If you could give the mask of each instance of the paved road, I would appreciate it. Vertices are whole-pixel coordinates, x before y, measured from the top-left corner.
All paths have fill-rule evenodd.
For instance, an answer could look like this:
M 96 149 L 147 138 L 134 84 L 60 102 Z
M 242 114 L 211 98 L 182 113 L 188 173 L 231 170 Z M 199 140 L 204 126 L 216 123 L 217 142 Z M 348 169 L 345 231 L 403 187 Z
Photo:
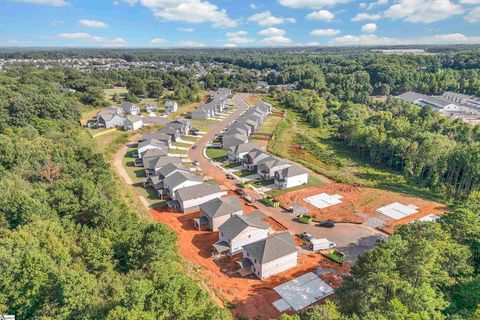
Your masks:
M 366 250 L 372 248 L 378 240 L 387 238 L 385 234 L 371 227 L 357 224 L 337 224 L 334 228 L 328 229 L 318 227 L 314 225 L 307 225 L 296 222 L 293 215 L 284 211 L 280 208 L 271 208 L 257 202 L 253 205 L 269 216 L 270 216 L 288 228 L 290 232 L 295 233 L 310 232 L 315 238 L 327 238 L 337 244 L 338 249 L 345 253 L 347 260 L 353 262 L 361 254 Z M 248 104 L 242 99 L 247 95 L 237 95 L 233 98 L 238 109 L 216 125 L 196 143 L 197 148 L 189 150 L 188 155 L 190 159 L 198 161 L 204 174 L 210 176 L 230 190 L 234 190 L 238 181 L 226 180 L 225 173 L 222 169 L 211 163 L 203 156 L 203 150 L 210 141 L 217 135 L 231 122 L 240 116 L 248 108 Z

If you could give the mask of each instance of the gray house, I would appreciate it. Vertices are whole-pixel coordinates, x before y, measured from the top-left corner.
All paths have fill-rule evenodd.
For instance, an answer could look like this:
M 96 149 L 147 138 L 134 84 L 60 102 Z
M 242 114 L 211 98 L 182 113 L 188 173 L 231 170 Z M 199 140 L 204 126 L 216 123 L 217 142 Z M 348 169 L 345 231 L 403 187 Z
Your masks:
M 194 223 L 199 230 L 204 226 L 208 229 L 212 231 L 218 231 L 218 227 L 228 220 L 231 216 L 235 215 L 239 215 L 243 214 L 243 207 L 238 201 L 239 197 L 235 196 L 227 197 L 214 199 L 200 205 L 200 218 L 194 219 Z
M 131 116 L 124 121 L 124 130 L 127 131 L 135 131 L 143 127 L 143 121 L 141 117 L 139 116 Z
M 170 147 L 172 142 L 173 141 L 171 136 L 165 133 L 160 130 L 157 131 L 144 133 L 140 141 L 141 142 L 148 140 L 154 139 L 158 141 L 160 141 L 166 145 L 164 146 Z
M 238 134 L 228 135 L 224 135 L 222 139 L 222 147 L 225 149 L 242 144 L 247 143 L 249 138 L 248 137 L 248 136 L 237 133 Z
M 138 167 L 142 167 L 146 164 L 153 159 L 155 159 L 169 155 L 168 154 L 168 150 L 167 150 L 163 148 L 157 149 L 159 148 L 155 148 L 153 149 L 149 149 L 140 154 L 140 158 L 136 158 L 134 165 Z
M 161 196 L 165 195 L 169 195 L 171 199 L 175 199 L 175 191 L 184 188 L 197 185 L 202 184 L 204 180 L 203 177 L 194 174 L 189 172 L 181 171 L 177 171 L 164 178 L 164 190 L 160 191 L 159 194 Z
M 287 162 L 282 159 L 276 157 L 270 156 L 268 157 L 263 159 L 257 162 L 257 173 L 265 180 L 273 179 L 276 172 L 292 166 L 292 164 Z
M 270 156 L 269 154 L 258 148 L 254 148 L 256 149 L 253 149 L 244 156 L 243 162 L 243 166 L 248 170 L 256 170 L 258 162 L 261 160 Z
M 102 110 L 96 114 L 95 120 L 97 128 L 106 128 L 106 129 L 118 127 L 123 126 L 126 119 L 124 116 L 124 111 L 120 108 L 115 106 L 111 106 Z
M 258 145 L 254 143 L 245 143 L 237 145 L 228 148 L 228 160 L 232 162 L 239 162 L 243 161 L 245 155 L 249 153 L 252 149 L 258 148 Z
M 181 136 L 181 134 L 180 130 L 174 127 L 170 126 L 167 126 L 163 128 L 158 131 L 160 132 L 169 136 L 170 136 L 171 141 L 174 142 L 178 140 Z
M 164 113 L 165 115 L 169 115 L 170 114 L 178 111 L 178 104 L 176 101 L 170 100 L 166 100 L 165 103 L 164 109 Z
M 140 114 L 140 108 L 139 106 L 128 101 L 124 101 L 121 105 L 121 107 L 123 110 L 125 114 L 137 115 Z
M 298 254 L 297 249 L 291 235 L 287 232 L 283 232 L 274 235 L 262 240 L 249 244 L 243 246 L 243 259 L 237 262 L 240 267 L 239 273 L 242 275 L 255 274 L 258 278 L 262 280 L 290 269 L 296 267 L 298 263 Z
M 264 239 L 268 237 L 269 224 L 264 221 L 266 217 L 263 213 L 257 211 L 252 213 L 243 215 L 233 215 L 224 223 L 218 228 L 219 232 L 218 242 L 214 244 L 214 252 L 218 255 L 227 254 L 234 255 L 240 252 L 244 246 Z
M 167 127 L 172 127 L 179 130 L 181 135 L 186 136 L 188 136 L 193 128 L 190 120 L 183 118 L 172 121 L 168 125 L 167 123 Z
M 157 175 L 159 170 L 161 169 L 169 163 L 182 164 L 182 162 L 181 158 L 177 157 L 167 156 L 162 156 L 164 157 L 160 157 L 147 160 L 149 161 L 144 161 L 144 167 L 147 178 L 148 177 L 152 175 Z
M 227 194 L 227 192 L 221 190 L 218 184 L 201 183 L 203 184 L 200 184 L 180 189 L 175 191 L 174 198 L 177 200 L 168 202 L 169 207 L 178 210 L 185 213 L 189 212 L 193 212 L 199 210 L 200 205 L 209 201 L 213 199 L 221 197 Z

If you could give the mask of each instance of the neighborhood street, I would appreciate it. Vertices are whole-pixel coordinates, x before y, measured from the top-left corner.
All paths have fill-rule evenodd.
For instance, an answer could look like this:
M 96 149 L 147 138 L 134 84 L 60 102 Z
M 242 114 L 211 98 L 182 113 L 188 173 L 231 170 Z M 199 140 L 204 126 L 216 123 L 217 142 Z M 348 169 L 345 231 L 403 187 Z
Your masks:
M 360 224 L 342 223 L 337 223 L 334 228 L 329 229 L 311 225 L 303 224 L 296 222 L 294 216 L 280 208 L 274 208 L 266 206 L 257 201 L 254 206 L 283 225 L 292 233 L 298 234 L 304 232 L 310 233 L 316 238 L 327 238 L 331 241 L 335 242 L 340 250 L 345 253 L 347 260 L 354 262 L 359 255 L 376 245 L 377 240 L 386 239 L 386 235 L 380 231 L 368 226 Z M 188 153 L 189 158 L 193 161 L 197 161 L 204 174 L 211 177 L 231 191 L 235 190 L 237 181 L 226 179 L 226 172 L 219 167 L 212 163 L 204 156 L 203 149 L 230 123 L 239 117 L 249 106 L 243 99 L 248 95 L 240 94 L 234 97 L 234 102 L 238 108 L 231 114 L 216 125 L 200 139 L 196 143 L 196 149 L 190 149 Z

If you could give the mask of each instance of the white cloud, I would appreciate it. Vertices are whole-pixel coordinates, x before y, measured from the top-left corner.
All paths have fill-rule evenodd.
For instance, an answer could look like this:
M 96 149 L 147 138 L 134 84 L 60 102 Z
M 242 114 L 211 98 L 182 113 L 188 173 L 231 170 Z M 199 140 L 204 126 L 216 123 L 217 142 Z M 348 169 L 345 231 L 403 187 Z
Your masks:
M 178 46 L 188 48 L 193 48 L 203 47 L 207 46 L 203 43 L 195 41 L 187 40 L 185 41 L 179 41 L 177 44 Z
M 320 42 L 316 41 L 310 41 L 312 42 L 308 42 L 307 41 L 306 46 L 320 46 L 321 44 Z
M 271 28 L 264 29 L 258 32 L 257 33 L 257 34 L 270 37 L 273 36 L 284 36 L 285 34 L 285 30 L 273 27 L 269 27 Z
M 334 19 L 335 18 L 335 14 L 327 10 L 318 10 L 320 11 L 315 11 L 310 13 L 305 17 L 310 20 L 330 21 Z
M 279 3 L 284 6 L 297 9 L 302 8 L 309 8 L 316 9 L 327 6 L 331 6 L 350 2 L 351 0 L 279 0 Z
M 276 17 L 272 15 L 270 11 L 266 11 L 264 12 L 258 13 L 253 15 L 248 18 L 248 21 L 256 23 L 261 26 L 269 26 L 287 23 L 296 23 L 296 19 L 292 18 Z
M 88 43 L 92 45 L 99 45 L 103 47 L 122 47 L 127 45 L 127 43 L 124 39 L 120 38 L 109 39 L 98 36 L 95 36 L 87 33 L 83 33 L 62 33 L 55 36 L 54 39 L 60 40 L 64 40 L 77 41 Z
M 240 31 L 232 32 L 227 32 L 226 35 L 228 37 L 239 37 L 245 35 L 249 34 L 248 33 L 248 32 L 241 30 Z
M 261 40 L 260 43 L 267 45 L 273 45 L 271 46 L 280 45 L 288 45 L 292 43 L 292 40 L 283 36 L 272 36 L 274 37 L 269 37 Z
M 480 21 L 480 6 L 473 9 L 469 12 L 468 13 L 465 17 L 465 19 L 469 22 L 473 23 L 478 22 Z
M 336 38 L 329 41 L 329 45 L 340 46 L 372 46 L 395 45 L 433 45 L 439 44 L 443 45 L 448 44 L 480 44 L 480 36 L 466 36 L 459 33 L 453 34 L 442 34 L 425 37 L 409 38 L 397 38 L 379 37 L 375 35 L 362 35 L 358 36 L 348 35 Z
M 378 20 L 382 17 L 378 14 L 358 13 L 356 16 L 351 19 L 351 21 L 358 21 L 371 20 L 376 21 L 374 20 Z
M 119 5 L 120 3 L 124 3 L 129 5 L 132 6 L 134 5 L 139 1 L 135 0 L 121 0 L 117 1 L 114 1 L 115 6 L 116 5 Z
M 431 23 L 442 20 L 454 15 L 461 14 L 464 12 L 463 8 L 449 0 L 396 0 L 396 2 L 385 11 L 385 16 L 394 20 L 399 19 L 414 23 L 425 23 L 423 24 Z
M 195 31 L 195 29 L 191 28 L 177 28 L 177 30 L 182 32 L 186 32 L 190 33 Z
M 377 25 L 374 23 L 370 23 L 363 25 L 361 29 L 363 33 L 374 33 L 377 29 Z
M 378 6 L 382 6 L 388 4 L 388 0 L 377 0 L 368 4 L 364 3 L 362 4 L 364 4 L 363 8 L 370 10 Z
M 108 25 L 102 21 L 85 19 L 82 19 L 78 21 L 82 26 L 93 28 L 106 28 Z
M 70 5 L 69 3 L 63 0 L 14 0 L 17 2 L 27 3 L 31 4 L 46 5 L 59 7 L 64 6 Z
M 256 8 L 256 4 L 252 3 L 249 4 L 251 5 L 249 5 L 251 9 L 255 9 Z
M 341 31 L 337 29 L 315 29 L 310 32 L 310 35 L 315 36 L 329 37 L 333 36 L 338 35 Z
M 462 4 L 480 4 L 480 0 L 460 0 L 459 2 Z
M 222 46 L 228 48 L 234 48 L 238 46 L 235 44 L 229 43 L 227 43 Z
M 183 21 L 193 23 L 200 23 L 211 22 L 216 27 L 235 27 L 237 22 L 229 18 L 226 10 L 218 8 L 216 5 L 204 0 L 139 0 L 139 3 L 148 8 L 152 11 L 155 17 L 168 21 Z M 129 4 L 133 4 L 135 0 L 127 1 Z
M 154 39 L 153 39 L 149 41 L 149 45 L 154 46 L 164 46 L 167 42 L 167 40 L 160 38 L 156 38 Z

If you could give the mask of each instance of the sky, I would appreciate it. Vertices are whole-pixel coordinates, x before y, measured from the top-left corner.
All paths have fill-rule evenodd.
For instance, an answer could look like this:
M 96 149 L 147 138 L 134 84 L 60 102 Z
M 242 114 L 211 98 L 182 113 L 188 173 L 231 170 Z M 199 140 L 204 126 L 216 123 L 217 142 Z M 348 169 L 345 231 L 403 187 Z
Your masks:
M 132 47 L 155 48 L 190 47 L 249 47 L 379 45 L 439 44 L 480 44 L 480 0 L 254 0 L 0 0 L 0 47 Z

